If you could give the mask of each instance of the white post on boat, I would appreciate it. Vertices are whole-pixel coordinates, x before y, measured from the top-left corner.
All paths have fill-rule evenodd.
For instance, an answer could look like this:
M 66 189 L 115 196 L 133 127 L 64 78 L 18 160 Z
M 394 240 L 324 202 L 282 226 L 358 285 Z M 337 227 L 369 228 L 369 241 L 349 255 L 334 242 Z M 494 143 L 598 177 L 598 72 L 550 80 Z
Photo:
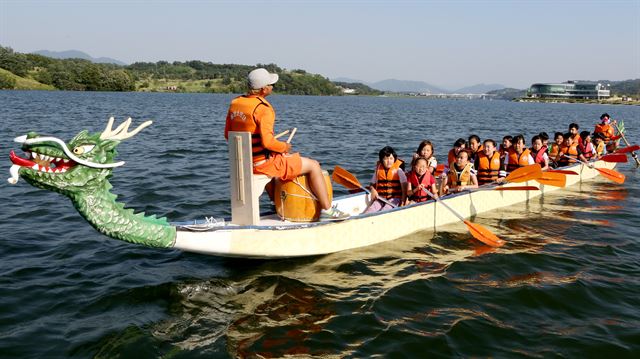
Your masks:
M 231 203 L 232 215 L 231 223 L 238 225 L 257 225 L 260 219 L 259 202 L 259 198 L 263 191 L 266 184 L 272 179 L 264 175 L 253 175 L 253 168 L 251 138 L 251 133 L 247 132 L 243 132 L 229 131 L 228 137 L 230 172 Z

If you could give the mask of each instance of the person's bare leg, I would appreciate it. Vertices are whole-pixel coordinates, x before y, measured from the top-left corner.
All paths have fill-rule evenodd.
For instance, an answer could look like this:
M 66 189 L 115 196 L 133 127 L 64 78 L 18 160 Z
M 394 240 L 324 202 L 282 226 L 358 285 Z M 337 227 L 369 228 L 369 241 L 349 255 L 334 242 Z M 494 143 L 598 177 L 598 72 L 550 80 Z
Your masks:
M 325 180 L 319 163 L 315 160 L 305 157 L 301 157 L 302 167 L 301 174 L 309 174 L 308 178 L 309 178 L 311 189 L 317 198 L 322 209 L 329 209 L 331 205 L 328 196 Z

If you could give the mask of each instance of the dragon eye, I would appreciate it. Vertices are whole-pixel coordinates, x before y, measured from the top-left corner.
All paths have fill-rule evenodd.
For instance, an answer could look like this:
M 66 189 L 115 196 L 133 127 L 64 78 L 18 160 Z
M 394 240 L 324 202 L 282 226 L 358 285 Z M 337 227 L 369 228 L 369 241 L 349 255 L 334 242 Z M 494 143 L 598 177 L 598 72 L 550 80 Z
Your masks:
M 95 146 L 96 145 L 92 145 L 86 144 L 88 145 L 84 145 L 76 146 L 73 150 L 74 154 L 79 155 L 90 152 Z

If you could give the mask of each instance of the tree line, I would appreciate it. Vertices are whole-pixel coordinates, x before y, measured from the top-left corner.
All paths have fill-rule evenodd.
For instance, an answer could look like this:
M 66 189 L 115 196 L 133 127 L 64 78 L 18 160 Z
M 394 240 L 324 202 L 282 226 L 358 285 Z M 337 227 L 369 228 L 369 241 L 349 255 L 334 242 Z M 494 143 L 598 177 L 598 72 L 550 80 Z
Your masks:
M 82 59 L 55 59 L 35 54 L 26 54 L 15 52 L 11 48 L 0 46 L 0 67 L 9 71 L 18 76 L 33 79 L 61 90 L 96 91 L 135 91 L 137 82 L 143 88 L 149 86 L 149 82 L 156 80 L 173 80 L 184 81 L 207 80 L 204 85 L 205 91 L 214 92 L 240 93 L 246 91 L 246 75 L 256 67 L 265 67 L 268 71 L 278 73 L 280 78 L 275 88 L 278 93 L 300 95 L 342 95 L 341 89 L 325 77 L 300 70 L 287 71 L 274 64 L 257 64 L 256 66 L 229 64 L 216 64 L 196 60 L 183 62 L 175 61 L 170 63 L 166 61 L 150 62 L 138 62 L 125 66 L 110 64 L 101 64 Z M 15 81 L 4 79 L 0 73 L 0 88 L 13 88 Z

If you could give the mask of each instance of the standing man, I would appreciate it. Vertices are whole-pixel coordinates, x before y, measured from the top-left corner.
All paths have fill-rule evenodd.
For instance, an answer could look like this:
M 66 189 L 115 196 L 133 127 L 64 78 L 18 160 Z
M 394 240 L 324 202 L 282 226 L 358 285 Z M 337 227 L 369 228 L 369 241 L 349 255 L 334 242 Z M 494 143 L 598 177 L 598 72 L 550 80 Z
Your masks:
M 273 92 L 274 85 L 279 79 L 279 75 L 270 73 L 265 68 L 259 68 L 250 72 L 248 76 L 248 93 L 232 100 L 226 119 L 225 130 L 225 137 L 228 141 L 228 131 L 246 131 L 252 134 L 253 173 L 262 174 L 284 180 L 292 180 L 301 175 L 308 175 L 311 188 L 322 209 L 321 219 L 342 219 L 349 216 L 331 206 L 322 170 L 318 162 L 309 158 L 301 157 L 299 153 L 290 154 L 291 148 L 291 143 L 278 141 L 274 136 L 275 111 L 271 105 L 265 98 Z

